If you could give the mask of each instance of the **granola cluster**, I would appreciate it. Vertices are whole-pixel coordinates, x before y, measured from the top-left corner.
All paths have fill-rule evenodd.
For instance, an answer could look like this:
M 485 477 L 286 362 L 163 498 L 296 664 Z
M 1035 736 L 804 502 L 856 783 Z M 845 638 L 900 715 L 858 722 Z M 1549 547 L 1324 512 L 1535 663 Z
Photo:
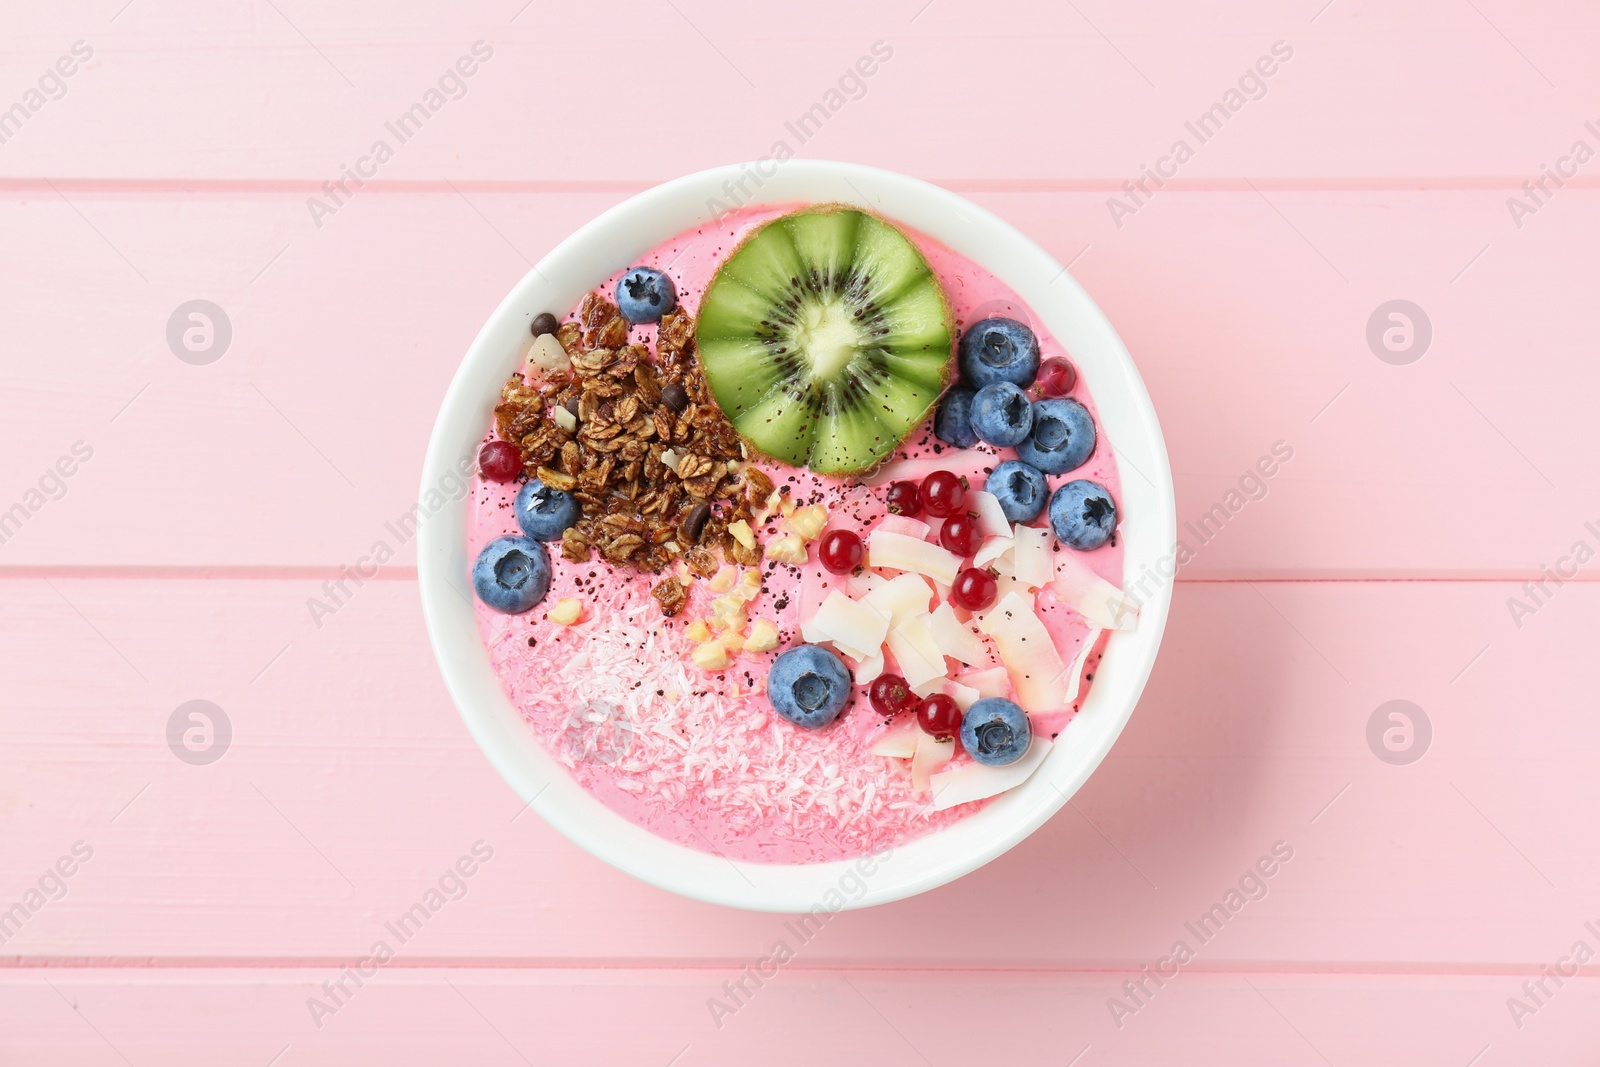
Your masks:
M 581 506 L 581 519 L 562 537 L 562 558 L 581 563 L 596 553 L 607 562 L 657 574 L 681 559 L 685 572 L 705 578 L 715 574 L 723 559 L 750 567 L 760 562 L 763 552 L 750 531 L 775 490 L 765 473 L 745 464 L 741 440 L 712 397 L 693 353 L 693 321 L 681 312 L 668 313 L 661 321 L 654 356 L 645 345 L 627 343 L 629 328 L 614 304 L 591 293 L 580 307 L 577 320 L 563 323 L 555 336 L 571 361 L 569 371 L 548 373 L 533 383 L 516 373 L 507 381 L 495 413 L 498 436 L 520 447 L 525 471 L 550 487 L 572 492 Z M 669 576 L 653 590 L 665 615 L 678 614 L 688 594 L 678 577 Z

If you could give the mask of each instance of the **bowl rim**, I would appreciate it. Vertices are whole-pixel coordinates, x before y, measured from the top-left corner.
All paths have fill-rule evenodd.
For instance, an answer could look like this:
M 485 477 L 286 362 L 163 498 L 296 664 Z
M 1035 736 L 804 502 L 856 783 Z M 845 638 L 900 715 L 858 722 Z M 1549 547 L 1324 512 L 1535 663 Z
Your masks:
M 425 455 L 419 500 L 443 500 L 418 527 L 418 577 L 425 622 L 445 685 L 471 735 L 521 799 L 566 838 L 620 871 L 689 898 L 744 909 L 782 913 L 833 912 L 885 903 L 927 891 L 977 869 L 1016 845 L 1069 801 L 1103 759 L 1130 718 L 1154 664 L 1170 607 L 1172 583 L 1160 564 L 1174 556 L 1176 517 L 1171 470 L 1157 415 L 1133 360 L 1108 320 L 1064 266 L 1010 224 L 953 192 L 898 173 L 857 164 L 816 160 L 763 160 L 705 169 L 647 189 L 604 211 L 557 245 L 515 284 L 482 326 L 446 390 Z M 1125 589 L 1138 564 L 1157 579 L 1134 630 L 1111 632 L 1094 684 L 1071 725 L 1030 779 L 964 819 L 876 856 L 803 864 L 766 864 L 737 860 L 670 842 L 604 806 L 547 751 L 503 692 L 476 624 L 466 556 L 467 510 L 477 451 L 501 386 L 523 359 L 531 317 L 540 310 L 572 307 L 592 286 L 673 235 L 747 207 L 829 201 L 854 204 L 916 229 L 989 270 L 1013 289 L 1072 357 L 1095 402 L 1104 440 L 1119 458 L 1124 514 L 1139 519 L 1122 525 Z

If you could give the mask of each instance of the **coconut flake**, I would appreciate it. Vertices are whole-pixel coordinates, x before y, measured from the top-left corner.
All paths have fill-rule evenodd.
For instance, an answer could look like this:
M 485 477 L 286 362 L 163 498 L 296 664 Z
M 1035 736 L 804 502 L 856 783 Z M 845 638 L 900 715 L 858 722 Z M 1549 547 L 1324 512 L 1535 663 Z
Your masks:
M 980 629 L 992 638 L 1006 667 L 1017 695 L 1017 702 L 1025 711 L 1038 712 L 1057 710 L 1063 706 L 1065 668 L 1058 650 L 1045 626 L 1036 613 L 1030 599 L 1013 592 L 1008 594 L 980 620 Z
M 808 641 L 820 639 L 833 641 L 841 647 L 856 650 L 853 657 L 859 660 L 874 652 L 882 646 L 890 625 L 890 617 L 870 604 L 852 599 L 839 590 L 831 590 L 803 629 Z
M 980 528 L 986 536 L 1011 536 L 1011 526 L 996 496 L 986 491 L 968 491 L 966 498 L 968 509 L 977 515 Z
M 929 629 L 929 615 L 920 615 L 907 618 L 888 632 L 887 640 L 889 651 L 893 654 L 908 685 L 914 687 L 934 678 L 944 678 L 946 671 L 944 659 Z
M 912 786 L 920 794 L 928 791 L 931 777 L 944 769 L 953 757 L 955 746 L 954 739 L 938 740 L 917 727 L 915 752 L 912 758 Z
M 968 627 L 957 620 L 952 605 L 944 601 L 930 616 L 930 631 L 942 654 L 957 660 L 968 666 L 985 667 L 990 661 L 989 653 L 980 637 L 972 632 Z
M 1049 545 L 1050 531 L 1040 528 L 1018 525 L 1012 528 L 1014 545 L 1012 553 L 1013 573 L 1018 580 L 1035 589 L 1045 586 L 1052 580 L 1052 565 Z
M 920 539 L 925 539 L 931 530 L 929 524 L 908 516 L 889 514 L 882 518 L 875 529 L 899 534 Z
M 973 560 L 973 566 L 982 568 L 1000 559 L 1012 550 L 1014 546 L 1014 539 L 1008 535 L 992 537 L 983 544 L 975 554 Z
M 929 609 L 930 591 L 926 580 L 919 574 L 905 573 L 888 580 L 880 579 L 880 585 L 863 597 L 863 602 L 889 617 L 891 628 L 908 618 L 918 614 L 926 614 Z
M 985 799 L 1020 785 L 1042 764 L 1052 747 L 1051 741 L 1036 734 L 1024 755 L 1011 764 L 997 767 L 974 763 L 933 775 L 930 783 L 933 794 L 932 810 L 938 811 L 973 801 Z
M 904 759 L 909 759 L 914 755 L 917 745 L 918 726 L 915 717 L 903 716 L 896 722 L 891 724 L 881 736 L 870 746 L 869 751 L 876 755 Z
M 955 680 L 948 680 L 944 683 L 943 691 L 955 701 L 959 709 L 964 712 L 981 697 L 977 689 L 966 686 Z
M 1092 628 L 1083 638 L 1077 654 L 1067 668 L 1064 692 L 1064 703 L 1069 705 L 1076 701 L 1081 691 L 1084 669 L 1088 658 L 1094 646 L 1104 631 Z
M 1093 626 L 1098 628 L 1131 630 L 1136 628 L 1140 603 L 1095 573 L 1073 551 L 1057 552 L 1056 572 L 1051 588 L 1060 602 L 1083 617 Z
M 923 574 L 947 585 L 953 583 L 961 565 L 961 558 L 939 546 L 905 535 L 879 529 L 869 534 L 867 566 L 884 568 Z

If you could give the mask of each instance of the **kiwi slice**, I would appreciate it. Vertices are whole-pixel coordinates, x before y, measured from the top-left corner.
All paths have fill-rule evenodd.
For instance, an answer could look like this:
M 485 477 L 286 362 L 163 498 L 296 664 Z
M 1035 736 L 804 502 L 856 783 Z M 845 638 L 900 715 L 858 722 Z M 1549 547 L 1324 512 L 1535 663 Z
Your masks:
M 954 334 L 951 310 L 941 284 L 918 249 L 899 229 L 877 216 L 843 205 L 820 205 L 775 218 L 755 230 L 723 262 L 702 296 L 695 338 L 706 379 L 720 407 L 750 445 L 768 457 L 830 475 L 855 473 L 882 461 L 925 418 L 949 380 Z

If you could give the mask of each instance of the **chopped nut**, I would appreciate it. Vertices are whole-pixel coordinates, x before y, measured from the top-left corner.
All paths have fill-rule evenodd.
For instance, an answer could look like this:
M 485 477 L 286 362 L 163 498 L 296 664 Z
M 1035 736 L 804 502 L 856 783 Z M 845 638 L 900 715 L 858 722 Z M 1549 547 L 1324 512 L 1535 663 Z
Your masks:
M 743 650 L 751 652 L 765 652 L 776 648 L 779 642 L 779 631 L 774 623 L 764 618 L 757 618 L 752 624 L 743 644 Z
M 736 588 L 747 600 L 752 599 L 760 593 L 763 582 L 761 572 L 755 569 L 750 569 L 742 573 Z
M 662 463 L 676 473 L 680 472 L 681 457 L 675 450 L 668 449 L 663 451 L 660 457 Z
M 747 624 L 748 616 L 742 609 L 734 614 L 718 617 L 714 615 L 707 620 L 713 630 L 724 634 L 742 632 Z
M 737 541 L 747 549 L 755 547 L 756 541 L 754 533 L 746 520 L 740 519 L 728 525 L 728 532 L 734 536 Z
M 711 603 L 711 614 L 708 621 L 715 630 L 743 630 L 747 616 L 744 597 L 729 593 L 716 598 Z
M 705 619 L 694 619 L 685 630 L 685 635 L 689 640 L 699 643 L 708 640 L 713 634 Z
M 795 509 L 784 521 L 789 529 L 808 541 L 813 540 L 820 536 L 827 519 L 827 509 L 821 505 L 812 505 Z
M 707 582 L 707 587 L 711 592 L 720 594 L 729 592 L 733 588 L 738 576 L 738 570 L 735 566 L 725 565 L 718 569 L 713 577 Z
M 576 432 L 578 424 L 575 414 L 563 406 L 558 406 L 552 413 L 554 422 L 568 432 Z M 552 335 L 544 335 L 547 337 Z
M 563 626 L 570 626 L 578 621 L 582 613 L 582 602 L 577 598 L 561 598 L 550 610 L 548 614 L 549 620 Z
M 713 671 L 724 670 L 733 662 L 725 646 L 718 640 L 709 640 L 697 646 L 691 654 L 691 661 L 698 667 L 704 670 Z
M 555 333 L 546 333 L 535 338 L 526 358 L 527 367 L 531 370 L 544 375 L 556 375 L 569 369 L 569 357 Z
M 759 544 L 745 545 L 736 539 L 731 539 L 731 543 L 727 549 L 729 558 L 734 562 L 746 566 L 754 567 L 759 564 L 762 558 L 762 551 Z
M 805 542 L 798 534 L 791 533 L 772 540 L 765 546 L 767 558 L 780 563 L 796 566 L 803 565 L 807 559 L 807 550 Z
M 680 613 L 687 602 L 687 587 L 677 579 L 669 577 L 656 585 L 652 591 L 652 595 L 659 603 L 664 616 L 672 617 Z

